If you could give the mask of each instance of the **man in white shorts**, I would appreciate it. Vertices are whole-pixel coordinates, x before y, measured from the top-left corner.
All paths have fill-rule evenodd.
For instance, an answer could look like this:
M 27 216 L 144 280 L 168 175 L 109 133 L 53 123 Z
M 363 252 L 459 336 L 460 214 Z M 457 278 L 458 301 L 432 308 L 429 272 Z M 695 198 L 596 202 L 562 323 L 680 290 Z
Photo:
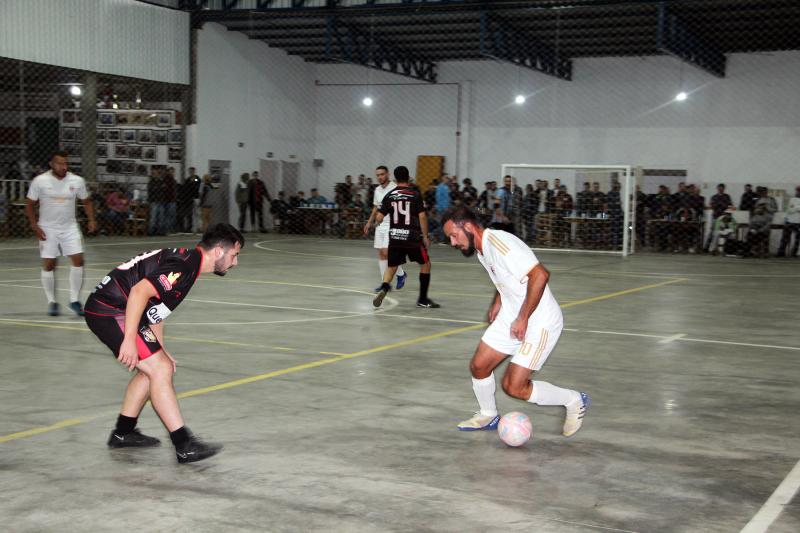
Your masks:
M 377 216 L 378 210 L 386 194 L 396 188 L 395 182 L 391 181 L 389 177 L 389 172 L 387 166 L 378 166 L 376 169 L 376 177 L 379 184 L 375 189 L 373 197 L 373 208 L 368 220 L 363 229 L 364 235 L 368 235 L 370 229 Z M 382 281 L 385 272 L 388 267 L 388 257 L 389 235 L 390 225 L 388 216 L 381 223 L 376 226 L 374 240 L 374 248 L 378 249 L 379 267 Z M 402 289 L 408 276 L 400 265 L 397 271 L 397 276 L 396 289 Z M 373 290 L 380 293 L 382 286 L 380 285 Z
M 49 304 L 48 311 L 49 316 L 56 316 L 60 313 L 55 294 L 55 276 L 56 258 L 60 255 L 68 256 L 72 263 L 69 275 L 70 297 L 70 308 L 79 316 L 84 316 L 83 308 L 80 302 L 80 292 L 83 282 L 83 272 L 82 235 L 75 216 L 76 198 L 82 199 L 88 220 L 88 230 L 91 234 L 96 230 L 95 213 L 83 178 L 68 172 L 67 153 L 60 151 L 54 153 L 49 163 L 51 170 L 34 178 L 27 193 L 26 212 L 30 226 L 39 241 L 40 255 L 43 261 L 42 265 L 41 280 Z M 34 205 L 39 202 L 39 216 L 37 221 Z
M 499 419 L 495 401 L 496 384 L 493 370 L 509 355 L 513 356 L 502 379 L 503 390 L 510 396 L 539 405 L 548 406 L 564 406 L 567 410 L 562 434 L 568 437 L 574 435 L 581 427 L 590 398 L 586 393 L 558 387 L 547 382 L 530 380 L 531 374 L 540 370 L 556 345 L 563 327 L 562 312 L 548 285 L 549 273 L 526 244 L 512 234 L 499 230 L 485 229 L 481 226 L 475 213 L 463 206 L 445 212 L 443 219 L 443 229 L 452 246 L 460 249 L 467 258 L 477 250 L 479 259 L 497 288 L 488 316 L 489 327 L 484 334 L 470 363 L 473 387 L 480 409 L 473 417 L 458 424 L 458 429 L 466 431 L 496 429 Z

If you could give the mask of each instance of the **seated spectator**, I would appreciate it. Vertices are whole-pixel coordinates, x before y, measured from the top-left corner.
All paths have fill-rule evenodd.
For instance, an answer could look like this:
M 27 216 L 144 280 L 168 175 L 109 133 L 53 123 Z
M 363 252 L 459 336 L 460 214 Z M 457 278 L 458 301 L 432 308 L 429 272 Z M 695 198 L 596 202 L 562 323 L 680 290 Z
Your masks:
M 273 199 L 270 206 L 270 212 L 273 216 L 273 224 L 278 227 L 281 232 L 284 232 L 288 230 L 287 225 L 290 219 L 292 211 L 292 207 L 290 203 L 285 200 L 285 191 L 279 191 L 277 198 Z
M 677 253 L 682 252 L 687 252 L 694 253 L 695 249 L 695 245 L 699 236 L 699 229 L 697 213 L 692 207 L 685 205 L 676 209 L 673 216 L 673 220 L 683 223 L 673 228 L 672 237 L 673 252 Z
M 105 199 L 106 211 L 106 216 L 111 232 L 118 234 L 123 232 L 125 227 L 125 221 L 129 219 L 131 214 L 130 205 L 130 200 L 122 189 L 117 188 L 108 193 Z
M 738 242 L 736 238 L 737 223 L 733 216 L 734 207 L 730 207 L 719 216 L 714 222 L 714 226 L 711 235 L 711 251 L 712 255 L 738 255 Z
M 777 204 L 774 198 L 768 197 L 768 189 L 765 187 L 757 187 L 756 191 L 759 196 L 759 200 L 755 204 L 750 219 L 750 225 L 748 233 L 747 244 L 749 249 L 747 255 L 764 258 L 769 256 L 769 243 L 770 229 L 774 214 L 777 210 Z
M 324 196 L 320 195 L 316 188 L 311 188 L 311 195 L 308 200 L 308 204 L 314 206 L 322 205 L 328 203 L 328 200 Z

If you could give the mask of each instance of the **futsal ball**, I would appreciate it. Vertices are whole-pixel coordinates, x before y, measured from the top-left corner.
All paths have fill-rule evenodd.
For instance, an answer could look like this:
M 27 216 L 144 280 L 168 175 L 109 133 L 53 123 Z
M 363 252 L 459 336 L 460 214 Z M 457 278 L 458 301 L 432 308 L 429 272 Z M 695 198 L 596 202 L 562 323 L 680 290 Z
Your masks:
M 532 425 L 528 416 L 520 412 L 509 412 L 500 419 L 497 430 L 500 438 L 507 446 L 516 447 L 523 445 L 529 440 L 532 434 Z

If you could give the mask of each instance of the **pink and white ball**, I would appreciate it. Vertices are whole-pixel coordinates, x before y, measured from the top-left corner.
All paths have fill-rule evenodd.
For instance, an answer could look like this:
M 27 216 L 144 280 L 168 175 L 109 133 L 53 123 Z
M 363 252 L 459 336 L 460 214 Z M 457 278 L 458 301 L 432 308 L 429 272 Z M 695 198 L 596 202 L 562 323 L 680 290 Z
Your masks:
M 509 412 L 500 419 L 498 426 L 498 434 L 501 440 L 509 446 L 514 447 L 522 446 L 531 438 L 532 432 L 532 425 L 529 417 L 523 413 L 519 412 Z

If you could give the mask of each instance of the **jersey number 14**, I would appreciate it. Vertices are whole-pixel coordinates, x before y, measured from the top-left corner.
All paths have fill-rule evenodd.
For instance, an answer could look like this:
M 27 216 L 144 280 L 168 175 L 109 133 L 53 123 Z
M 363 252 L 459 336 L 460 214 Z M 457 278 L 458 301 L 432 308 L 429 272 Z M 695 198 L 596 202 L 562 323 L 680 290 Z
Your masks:
M 404 221 L 402 224 L 406 226 L 410 226 L 411 222 L 411 214 L 410 203 L 408 200 L 398 201 L 392 203 L 393 213 L 392 224 L 399 224 L 400 216 L 404 217 Z

